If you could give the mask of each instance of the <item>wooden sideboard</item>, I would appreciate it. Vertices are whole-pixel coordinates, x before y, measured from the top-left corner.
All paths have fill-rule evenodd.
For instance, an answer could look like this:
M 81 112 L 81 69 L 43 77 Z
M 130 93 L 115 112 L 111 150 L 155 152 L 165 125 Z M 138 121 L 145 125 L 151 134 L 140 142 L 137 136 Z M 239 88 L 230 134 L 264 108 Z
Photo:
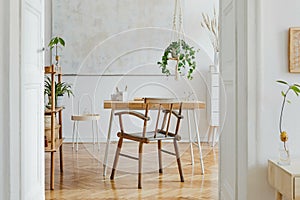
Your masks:
M 287 199 L 296 200 L 300 200 L 300 159 L 299 161 L 295 160 L 292 161 L 290 165 L 279 165 L 276 160 L 269 160 L 268 163 L 268 179 L 269 183 L 276 191 L 276 199 L 278 200 L 282 200 L 284 196 Z

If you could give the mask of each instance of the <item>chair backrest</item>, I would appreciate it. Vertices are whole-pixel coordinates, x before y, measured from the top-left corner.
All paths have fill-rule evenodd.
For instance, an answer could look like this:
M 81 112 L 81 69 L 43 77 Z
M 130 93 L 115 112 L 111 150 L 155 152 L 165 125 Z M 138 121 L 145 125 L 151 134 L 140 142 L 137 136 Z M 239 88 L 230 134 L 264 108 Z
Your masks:
M 168 136 L 169 134 L 175 137 L 178 133 L 181 119 L 183 118 L 181 114 L 182 112 L 182 103 L 177 100 L 173 98 L 144 98 L 144 103 L 146 104 L 145 115 L 147 118 L 150 109 L 157 109 L 158 113 L 156 118 L 155 133 L 155 137 L 157 133 L 158 132 L 162 133 Z M 176 117 L 176 124 L 175 131 L 174 133 L 169 133 L 171 123 L 171 119 L 172 115 Z M 164 114 L 160 129 L 158 129 L 160 119 L 160 115 L 162 111 Z M 143 135 L 144 134 L 145 136 L 147 125 L 147 121 L 144 121 Z
M 88 93 L 86 93 L 82 95 L 81 96 L 78 102 L 78 114 L 83 114 L 81 111 L 82 104 L 84 99 L 87 99 L 90 107 L 90 112 L 87 112 L 91 114 L 94 113 L 95 113 L 95 111 L 93 101 L 91 97 Z M 83 113 L 86 114 L 87 114 L 87 113 Z

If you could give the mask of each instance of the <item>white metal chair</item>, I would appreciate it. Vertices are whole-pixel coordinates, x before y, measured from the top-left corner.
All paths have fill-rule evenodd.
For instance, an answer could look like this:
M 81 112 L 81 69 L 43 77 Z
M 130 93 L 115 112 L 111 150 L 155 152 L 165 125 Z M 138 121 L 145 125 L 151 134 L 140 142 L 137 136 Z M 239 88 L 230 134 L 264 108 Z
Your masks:
M 99 135 L 99 131 L 98 120 L 100 119 L 100 115 L 94 112 L 94 105 L 91 97 L 87 94 L 83 94 L 80 98 L 78 104 L 78 113 L 77 115 L 73 115 L 72 114 L 71 119 L 73 122 L 72 146 L 74 150 L 74 141 L 75 131 L 76 133 L 76 151 L 78 151 L 78 143 L 79 133 L 79 129 L 78 125 L 80 121 L 91 121 L 92 123 L 93 145 L 94 143 L 95 145 L 95 138 L 94 123 L 95 121 L 96 131 L 96 138 L 98 146 L 98 150 L 100 150 Z M 81 111 L 81 104 L 84 98 L 84 97 L 88 98 L 90 105 L 90 111 L 88 112 L 85 110 L 82 114 Z

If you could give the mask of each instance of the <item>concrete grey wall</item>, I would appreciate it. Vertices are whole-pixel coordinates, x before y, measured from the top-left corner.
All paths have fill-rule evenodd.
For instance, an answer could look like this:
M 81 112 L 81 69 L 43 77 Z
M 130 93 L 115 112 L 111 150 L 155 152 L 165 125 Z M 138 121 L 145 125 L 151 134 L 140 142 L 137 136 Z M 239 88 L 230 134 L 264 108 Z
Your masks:
M 69 118 L 73 113 L 77 113 L 77 103 L 82 94 L 87 93 L 94 98 L 96 111 L 101 114 L 100 126 L 104 141 L 108 127 L 109 111 L 103 109 L 103 100 L 110 99 L 110 95 L 114 93 L 116 86 L 122 90 L 128 85 L 129 98 L 148 96 L 173 96 L 183 99 L 190 95 L 190 99 L 206 101 L 209 97 L 209 91 L 206 84 L 209 67 L 212 62 L 213 53 L 207 32 L 201 28 L 202 12 L 213 14 L 214 3 L 218 9 L 218 4 L 216 0 L 212 1 L 207 0 L 203 1 L 190 0 L 182 1 L 182 5 L 185 39 L 196 48 L 201 50 L 197 53 L 197 72 L 194 79 L 190 81 L 184 78 L 179 81 L 174 81 L 174 76 L 166 77 L 162 75 L 157 63 L 161 57 L 163 50 L 172 40 L 172 23 L 175 4 L 173 0 L 159 1 L 160 0 L 148 1 L 131 0 L 121 1 L 116 0 L 110 1 L 84 1 L 80 0 L 70 1 L 56 0 L 52 2 L 53 14 L 52 18 L 53 26 L 52 35 L 58 35 L 66 39 L 66 47 L 59 50 L 65 80 L 73 84 L 75 97 L 71 99 L 65 98 L 64 125 L 64 134 L 68 141 L 71 137 L 72 123 Z M 203 110 L 197 113 L 200 120 L 200 128 L 202 136 L 205 137 L 208 129 L 207 110 Z M 182 127 L 183 132 L 187 133 L 187 127 L 185 123 Z M 90 126 L 85 126 L 83 130 L 90 130 Z M 83 137 L 91 138 L 91 133 Z M 114 132 L 119 128 L 115 127 Z M 85 76 L 75 76 L 79 74 Z

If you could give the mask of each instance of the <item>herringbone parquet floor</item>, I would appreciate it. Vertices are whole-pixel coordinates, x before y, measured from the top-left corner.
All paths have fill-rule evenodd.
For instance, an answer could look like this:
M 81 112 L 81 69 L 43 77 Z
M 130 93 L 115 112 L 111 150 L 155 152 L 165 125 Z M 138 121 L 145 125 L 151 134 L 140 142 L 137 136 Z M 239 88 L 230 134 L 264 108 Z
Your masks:
M 204 157 L 205 175 L 201 175 L 201 171 L 197 146 L 194 146 L 195 165 L 191 165 L 190 153 L 187 144 L 180 143 L 182 165 L 184 173 L 185 182 L 181 183 L 179 176 L 175 157 L 164 155 L 162 160 L 168 162 L 164 168 L 164 172 L 161 176 L 156 170 L 152 170 L 151 166 L 157 166 L 157 160 L 150 155 L 144 159 L 144 168 L 149 170 L 143 174 L 143 189 L 137 189 L 137 174 L 135 173 L 138 165 L 136 161 L 121 157 L 118 166 L 114 182 L 109 179 L 111 168 L 108 168 L 106 179 L 102 174 L 102 158 L 99 154 L 103 154 L 102 150 L 98 151 L 96 146 L 89 144 L 81 144 L 78 152 L 72 150 L 72 144 L 64 144 L 64 172 L 60 174 L 59 165 L 59 154 L 56 152 L 55 190 L 49 190 L 50 174 L 49 165 L 50 158 L 49 154 L 45 154 L 46 159 L 45 163 L 46 167 L 45 185 L 46 191 L 45 190 L 46 199 L 52 200 L 73 199 L 155 199 L 190 199 L 213 200 L 218 199 L 218 151 L 217 147 L 212 148 L 204 142 L 202 145 Z M 123 147 L 127 151 L 137 151 L 137 143 L 130 143 Z M 146 144 L 151 149 L 156 150 L 156 144 Z M 112 162 L 114 153 L 111 153 L 110 163 Z M 115 145 L 112 145 L 113 152 L 115 151 Z M 169 156 L 172 161 L 168 161 Z

